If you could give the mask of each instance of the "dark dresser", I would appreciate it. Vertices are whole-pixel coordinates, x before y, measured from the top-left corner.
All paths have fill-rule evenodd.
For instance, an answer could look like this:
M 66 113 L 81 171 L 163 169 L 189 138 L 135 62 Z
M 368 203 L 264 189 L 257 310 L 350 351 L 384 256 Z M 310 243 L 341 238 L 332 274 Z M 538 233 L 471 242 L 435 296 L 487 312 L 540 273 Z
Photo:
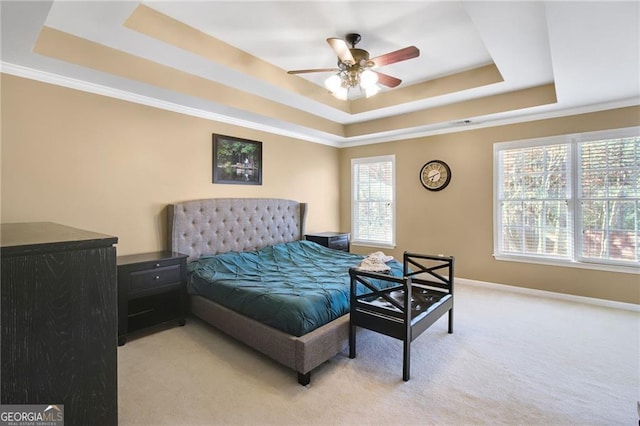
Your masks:
M 334 232 L 322 232 L 320 233 L 305 234 L 305 239 L 311 241 L 315 242 L 326 247 L 347 252 L 349 252 L 350 248 L 350 233 Z
M 63 404 L 65 425 L 116 425 L 118 421 L 117 410 L 117 324 L 116 237 L 105 235 L 48 222 L 3 224 L 0 228 L 1 282 L 1 341 L 0 404 Z

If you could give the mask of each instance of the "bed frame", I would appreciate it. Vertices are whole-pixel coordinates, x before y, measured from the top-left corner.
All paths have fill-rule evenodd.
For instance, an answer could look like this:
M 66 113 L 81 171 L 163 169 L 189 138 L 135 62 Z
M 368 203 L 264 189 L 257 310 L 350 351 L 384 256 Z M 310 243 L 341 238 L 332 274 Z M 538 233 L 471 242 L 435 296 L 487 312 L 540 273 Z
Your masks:
M 302 240 L 304 235 L 307 205 L 292 200 L 261 198 L 222 198 L 187 201 L 168 205 L 168 242 L 171 250 L 188 255 L 188 261 L 193 261 L 204 255 L 220 254 L 230 251 L 251 251 L 275 244 Z M 227 334 L 294 370 L 298 373 L 298 381 L 302 386 L 310 383 L 311 370 L 347 348 L 349 333 L 349 314 L 345 315 L 300 337 L 294 336 L 265 325 L 200 296 L 190 296 L 190 309 L 193 314 Z

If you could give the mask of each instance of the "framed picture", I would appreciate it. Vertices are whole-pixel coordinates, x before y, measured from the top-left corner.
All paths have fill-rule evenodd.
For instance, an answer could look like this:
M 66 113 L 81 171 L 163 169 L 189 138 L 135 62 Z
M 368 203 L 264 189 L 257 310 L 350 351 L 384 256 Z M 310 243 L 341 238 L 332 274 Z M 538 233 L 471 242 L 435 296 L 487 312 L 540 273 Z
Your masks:
M 213 174 L 212 183 L 231 184 L 262 185 L 262 142 L 244 139 L 223 135 L 213 134 Z

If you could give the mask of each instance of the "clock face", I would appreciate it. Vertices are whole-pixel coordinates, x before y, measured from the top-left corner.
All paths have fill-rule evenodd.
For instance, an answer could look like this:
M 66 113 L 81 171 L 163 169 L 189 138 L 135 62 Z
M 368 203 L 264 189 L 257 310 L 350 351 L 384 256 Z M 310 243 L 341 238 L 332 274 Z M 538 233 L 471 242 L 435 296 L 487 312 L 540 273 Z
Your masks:
M 429 190 L 436 191 L 444 189 L 449 183 L 451 179 L 451 171 L 448 165 L 442 161 L 438 160 L 434 160 L 425 164 L 420 171 L 420 180 L 423 186 Z

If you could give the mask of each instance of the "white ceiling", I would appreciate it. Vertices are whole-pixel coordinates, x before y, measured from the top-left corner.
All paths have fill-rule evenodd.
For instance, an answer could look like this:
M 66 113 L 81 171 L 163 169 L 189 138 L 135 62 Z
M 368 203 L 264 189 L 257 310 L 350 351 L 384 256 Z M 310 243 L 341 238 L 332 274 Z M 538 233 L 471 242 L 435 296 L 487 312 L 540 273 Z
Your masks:
M 554 83 L 558 102 L 540 106 L 461 117 L 454 121 L 471 120 L 465 129 L 640 104 L 640 5 L 638 1 L 615 2 L 607 1 L 530 2 L 424 1 L 150 1 L 143 4 L 283 70 L 334 67 L 337 59 L 326 41 L 326 37 L 343 37 L 350 32 L 361 33 L 362 39 L 358 47 L 369 51 L 373 57 L 411 45 L 420 48 L 421 57 L 383 67 L 380 71 L 402 79 L 401 87 L 407 87 L 494 63 L 505 81 L 434 97 L 410 99 L 404 102 L 355 114 L 263 80 L 130 29 L 122 25 L 141 2 L 58 1 L 1 3 L 2 34 L 2 71 L 9 73 L 277 133 L 336 146 L 345 146 L 460 130 L 460 125 L 448 121 L 346 137 L 190 95 L 33 53 L 32 49 L 43 27 L 50 27 L 88 40 L 299 109 L 344 125 L 379 119 L 431 108 Z M 286 77 L 304 78 L 320 86 L 329 73 Z

